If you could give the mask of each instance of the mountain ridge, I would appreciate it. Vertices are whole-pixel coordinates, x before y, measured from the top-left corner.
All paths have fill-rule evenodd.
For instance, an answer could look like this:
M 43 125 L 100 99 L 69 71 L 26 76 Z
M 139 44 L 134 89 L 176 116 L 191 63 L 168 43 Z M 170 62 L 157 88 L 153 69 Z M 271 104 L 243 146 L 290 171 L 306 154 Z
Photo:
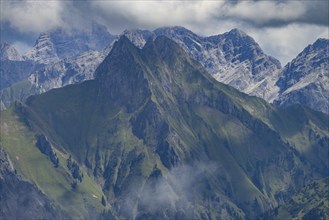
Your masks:
M 329 39 L 319 39 L 313 43 L 307 46 L 302 52 L 297 55 L 297 57 L 287 64 L 282 71 L 282 73 L 276 84 L 280 87 L 280 97 L 274 102 L 280 106 L 285 107 L 292 104 L 292 103 L 305 105 L 311 108 L 329 114 L 329 105 L 328 101 L 329 95 L 329 73 L 328 75 L 329 67 Z
M 328 116 L 298 107 L 294 109 L 280 110 L 258 98 L 248 96 L 231 87 L 218 82 L 198 63 L 189 57 L 185 51 L 175 42 L 163 36 L 147 42 L 143 49 L 139 49 L 124 36 L 114 44 L 113 49 L 96 71 L 95 79 L 53 90 L 37 96 L 30 97 L 25 104 L 18 105 L 15 110 L 34 132 L 44 134 L 52 144 L 73 157 L 101 187 L 111 208 L 107 210 L 108 214 L 127 218 L 151 218 L 158 216 L 165 218 L 209 218 L 248 219 L 257 217 L 261 213 L 274 207 L 297 189 L 311 180 L 323 177 L 325 173 L 322 162 L 327 166 L 327 159 L 324 154 L 329 136 L 327 126 Z M 157 207 L 148 202 L 151 194 L 156 195 Z M 0 140 L 8 140 L 7 136 L 2 136 Z M 196 172 L 196 176 L 190 174 Z
M 265 54 L 255 40 L 241 30 L 233 29 L 227 33 L 206 37 L 202 37 L 183 27 L 176 26 L 158 28 L 153 31 L 143 30 L 125 30 L 121 35 L 127 36 L 138 48 L 142 48 L 148 40 L 160 35 L 164 35 L 178 42 L 192 58 L 198 61 L 219 81 L 232 86 L 250 95 L 255 95 L 283 107 L 293 104 L 299 104 L 328 113 L 328 103 L 326 99 L 328 91 L 326 90 L 328 78 L 327 74 L 317 74 L 320 68 L 312 64 L 312 60 L 307 61 L 309 66 L 314 66 L 315 70 L 309 69 L 299 83 L 288 83 L 288 65 L 282 68 L 280 62 L 272 57 Z M 118 40 L 120 35 L 111 35 L 103 26 L 96 25 L 89 31 L 78 31 L 75 35 L 67 34 L 64 29 L 47 33 L 46 43 L 37 44 L 39 49 L 33 48 L 39 55 L 35 54 L 35 62 L 48 63 L 45 67 L 32 72 L 29 79 L 25 79 L 25 83 L 19 84 L 29 85 L 22 88 L 17 85 L 7 89 L 15 94 L 10 94 L 6 91 L 2 91 L 2 105 L 6 106 L 14 100 L 26 97 L 26 95 L 17 96 L 15 90 L 25 90 L 21 93 L 28 94 L 41 93 L 53 88 L 61 87 L 68 84 L 78 83 L 93 78 L 93 72 L 113 47 L 114 41 Z M 59 53 L 66 44 L 68 49 L 61 52 L 62 56 L 57 54 L 57 49 Z M 104 37 L 90 38 L 98 33 Z M 320 56 L 325 59 L 327 53 L 322 52 Z M 326 72 L 326 67 L 321 66 L 322 71 Z M 104 50 L 100 49 L 108 45 Z M 73 54 L 77 54 L 69 58 Z

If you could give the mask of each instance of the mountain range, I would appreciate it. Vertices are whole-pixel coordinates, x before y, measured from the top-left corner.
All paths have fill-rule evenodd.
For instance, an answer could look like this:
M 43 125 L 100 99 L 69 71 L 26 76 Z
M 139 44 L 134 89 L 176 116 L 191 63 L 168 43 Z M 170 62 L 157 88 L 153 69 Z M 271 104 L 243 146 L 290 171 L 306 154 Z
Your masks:
M 154 39 L 158 36 L 165 36 L 175 41 L 188 53 L 190 57 L 201 63 L 204 68 L 218 81 L 229 85 L 247 94 L 260 97 L 271 103 L 284 107 L 295 104 L 299 104 L 328 114 L 328 58 L 329 39 L 320 39 L 307 47 L 292 61 L 282 68 L 278 60 L 265 54 L 258 44 L 249 36 L 241 30 L 235 29 L 223 34 L 207 37 L 202 37 L 182 27 L 166 27 L 157 29 L 153 31 L 141 30 L 126 30 L 120 35 L 111 35 L 104 26 L 94 24 L 90 31 L 67 31 L 60 29 L 50 32 L 42 33 L 31 50 L 21 57 L 16 52 L 9 52 L 8 46 L 2 46 L 1 54 L 4 65 L 2 65 L 2 78 L 5 83 L 1 86 L 2 90 L 0 91 L 2 108 L 8 107 L 14 100 L 24 100 L 32 94 L 38 94 L 56 88 L 71 84 L 79 83 L 93 78 L 93 72 L 111 50 L 115 42 L 122 34 L 129 38 L 137 47 L 142 48 L 149 38 Z M 6 58 L 5 54 L 13 54 Z M 6 62 L 14 63 L 6 66 Z M 34 67 L 27 68 L 27 64 Z
M 98 66 L 93 79 L 70 85 L 27 98 L 26 102 L 16 102 L 6 110 L 1 112 L 0 154 L 1 164 L 0 181 L 1 185 L 0 194 L 3 198 L 0 213 L 3 218 L 22 218 L 30 209 L 30 205 L 21 205 L 14 198 L 22 198 L 19 190 L 14 190 L 11 186 L 22 185 L 32 194 L 22 195 L 39 201 L 33 212 L 37 217 L 47 218 L 162 219 L 254 219 L 266 215 L 276 219 L 283 215 L 276 215 L 275 208 L 289 212 L 291 217 L 299 217 L 290 207 L 289 199 L 300 192 L 308 196 L 303 187 L 311 191 L 312 187 L 319 190 L 319 184 L 311 184 L 328 177 L 329 115 L 298 105 L 279 108 L 258 97 L 248 95 L 217 81 L 204 65 L 192 57 L 185 47 L 163 35 L 149 38 L 137 45 L 124 35 L 111 45 L 110 52 Z M 329 216 L 324 212 L 314 211 L 308 216 Z M 269 60 L 260 63 L 272 62 L 278 64 L 276 60 L 264 55 Z M 13 212 L 15 206 L 20 205 L 20 212 Z M 254 66 L 254 70 L 262 72 L 262 68 Z M 234 36 L 242 33 L 233 29 Z M 239 55 L 236 59 L 240 62 L 244 57 Z M 282 84 L 277 83 L 278 88 L 284 88 Z M 280 68 L 273 63 L 273 68 Z

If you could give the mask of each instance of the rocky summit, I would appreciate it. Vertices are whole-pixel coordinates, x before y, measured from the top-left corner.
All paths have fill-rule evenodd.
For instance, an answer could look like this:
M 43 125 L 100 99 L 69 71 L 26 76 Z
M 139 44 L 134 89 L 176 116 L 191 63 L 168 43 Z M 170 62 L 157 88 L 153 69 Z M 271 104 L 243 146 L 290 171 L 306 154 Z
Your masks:
M 274 102 L 278 105 L 284 107 L 294 104 L 299 104 L 329 114 L 329 39 L 319 39 L 311 45 L 307 46 L 298 56 L 286 65 L 282 71 L 281 75 L 276 84 L 280 87 L 279 98 Z
M 30 95 L 43 93 L 51 89 L 82 82 L 86 80 L 93 79 L 95 70 L 113 48 L 115 42 L 124 34 L 134 45 L 141 49 L 149 39 L 154 39 L 158 36 L 165 36 L 173 40 L 180 45 L 191 58 L 197 61 L 218 81 L 231 86 L 244 93 L 262 98 L 267 101 L 281 107 L 299 104 L 328 114 L 328 73 L 328 39 L 320 39 L 315 43 L 309 46 L 292 61 L 283 68 L 278 60 L 266 54 L 254 39 L 241 30 L 235 29 L 222 34 L 207 37 L 198 35 L 187 29 L 179 26 L 158 28 L 153 31 L 136 29 L 123 31 L 120 35 L 112 35 L 104 26 L 95 23 L 87 30 L 68 30 L 61 28 L 41 33 L 34 46 L 22 57 L 17 55 L 14 48 L 8 45 L 1 48 L 3 78 L 0 93 L 2 110 L 7 107 L 16 100 L 24 101 Z M 34 68 L 26 67 L 28 62 Z
M 317 187 L 313 182 L 325 178 L 328 174 L 329 115 L 299 106 L 292 106 L 285 109 L 279 109 L 260 98 L 249 96 L 232 87 L 219 82 L 179 44 L 164 36 L 149 38 L 142 48 L 137 47 L 124 35 L 113 45 L 110 53 L 95 71 L 95 79 L 53 90 L 28 98 L 25 103 L 16 102 L 11 108 L 1 112 L 1 145 L 8 154 L 16 173 L 42 192 L 49 200 L 43 199 L 44 204 L 52 200 L 51 206 L 62 213 L 62 218 L 147 219 L 255 219 L 267 213 L 272 216 L 271 210 L 288 202 L 291 196 L 307 185 Z M 57 157 L 55 166 L 50 156 L 43 153 L 37 145 L 40 137 L 47 142 L 47 148 Z M 4 216 L 12 217 L 9 207 L 4 206 L 1 211 Z M 244 60 L 241 55 L 227 59 Z M 235 29 L 231 35 L 244 35 Z M 263 71 L 261 67 L 253 66 L 256 71 Z

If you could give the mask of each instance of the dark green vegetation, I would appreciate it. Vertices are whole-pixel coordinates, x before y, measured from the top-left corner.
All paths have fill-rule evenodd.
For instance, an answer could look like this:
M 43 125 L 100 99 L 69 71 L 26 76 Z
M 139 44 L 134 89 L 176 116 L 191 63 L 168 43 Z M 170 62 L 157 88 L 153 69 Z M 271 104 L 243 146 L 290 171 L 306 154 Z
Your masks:
M 253 219 L 282 203 L 304 186 L 315 180 L 328 176 L 328 150 L 329 136 L 327 115 L 296 106 L 284 110 L 280 110 L 258 98 L 248 96 L 216 81 L 196 62 L 192 60 L 176 43 L 164 37 L 160 37 L 148 42 L 142 50 L 138 49 L 125 37 L 121 37 L 108 56 L 96 71 L 95 80 L 54 90 L 28 99 L 24 105 L 20 103 L 1 113 L 1 143 L 9 155 L 17 172 L 39 188 L 61 209 L 69 213 L 73 217 L 97 216 L 107 218 L 115 217 L 143 219 L 220 219 Z M 59 159 L 59 165 L 56 169 L 49 159 L 36 148 L 36 134 L 43 134 L 54 148 Z M 81 182 L 76 180 L 73 173 L 76 169 L 84 175 Z M 76 162 L 79 168 L 72 168 L 72 159 Z
M 329 194 L 329 177 L 316 181 L 304 187 L 297 193 L 288 201 L 283 205 L 278 207 L 262 216 L 263 219 L 294 219 L 311 220 L 318 219 L 324 220 L 328 219 L 329 213 L 329 200 L 328 202 Z

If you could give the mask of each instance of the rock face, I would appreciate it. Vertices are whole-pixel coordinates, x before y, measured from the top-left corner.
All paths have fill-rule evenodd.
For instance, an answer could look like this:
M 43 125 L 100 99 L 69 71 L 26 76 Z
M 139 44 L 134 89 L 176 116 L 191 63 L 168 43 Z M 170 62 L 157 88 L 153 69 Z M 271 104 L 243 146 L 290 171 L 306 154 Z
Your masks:
M 141 49 L 146 43 L 148 39 L 154 39 L 158 36 L 165 36 L 175 41 L 187 52 L 189 56 L 197 61 L 218 81 L 229 85 L 247 94 L 260 97 L 271 103 L 273 102 L 281 107 L 285 107 L 295 104 L 300 104 L 323 112 L 328 113 L 328 87 L 329 83 L 328 76 L 328 40 L 320 39 L 315 43 L 306 48 L 299 56 L 282 69 L 279 61 L 272 57 L 265 54 L 257 43 L 249 36 L 241 30 L 235 29 L 223 34 L 206 37 L 202 37 L 182 27 L 164 27 L 153 31 L 141 30 L 125 30 L 121 35 L 125 36 L 136 46 Z M 81 31 L 75 30 L 70 32 L 61 29 L 41 34 L 33 47 L 24 57 L 27 61 L 3 61 L 2 70 L 4 76 L 0 88 L 4 88 L 13 85 L 5 91 L 1 91 L 1 107 L 5 109 L 13 100 L 23 100 L 29 95 L 42 93 L 51 89 L 77 83 L 94 78 L 93 74 L 98 65 L 102 62 L 120 36 L 110 34 L 104 26 L 94 24 L 90 31 Z M 12 84 L 21 80 L 25 81 L 23 88 Z M 28 68 L 28 62 L 32 67 Z
M 214 78 L 220 82 L 230 85 L 247 94 L 260 97 L 271 103 L 273 102 L 282 107 L 286 107 L 295 104 L 300 104 L 328 114 L 329 104 L 329 93 L 327 88 L 329 88 L 328 39 L 319 39 L 313 44 L 305 48 L 294 60 L 289 63 L 282 69 L 279 61 L 272 57 L 265 54 L 256 42 L 249 36 L 241 30 L 235 29 L 223 34 L 207 37 L 201 37 L 190 31 L 182 27 L 167 27 L 157 29 L 152 32 L 137 30 L 126 31 L 122 34 L 126 36 L 138 47 L 141 48 L 149 38 L 154 38 L 157 36 L 166 36 L 179 44 L 194 59 L 201 63 Z
M 73 161 L 71 155 L 70 156 L 68 160 L 67 161 L 66 167 L 67 165 L 67 167 L 70 171 L 73 178 L 79 180 L 81 183 L 82 181 L 83 175 L 78 164 L 77 165 L 76 161 Z
M 44 135 L 37 135 L 36 139 L 37 139 L 36 145 L 42 153 L 46 155 L 51 161 L 54 165 L 56 167 L 58 167 L 59 163 L 59 160 L 50 143 Z
M 279 61 L 265 54 L 254 40 L 243 32 L 236 29 L 221 35 L 206 37 L 201 37 L 182 27 L 174 27 L 172 28 L 159 28 L 152 32 L 145 30 L 126 30 L 121 34 L 128 37 L 137 47 L 142 48 L 148 39 L 158 36 L 166 36 L 180 44 L 191 57 L 199 62 L 219 81 L 232 86 L 246 93 L 264 98 L 269 101 L 273 101 L 278 88 L 274 85 L 278 72 L 281 67 Z M 57 88 L 68 84 L 72 84 L 93 78 L 92 73 L 106 55 L 113 48 L 111 42 L 118 39 L 119 36 L 110 35 L 104 27 L 95 24 L 90 32 L 75 31 L 74 34 L 66 33 L 63 29 L 41 34 L 35 45 L 24 57 L 38 63 L 49 64 L 34 73 L 30 78 L 30 82 L 39 84 L 41 92 L 47 91 L 52 88 Z M 80 61 L 90 60 L 83 67 L 75 68 L 72 72 L 67 65 L 72 66 L 79 66 Z M 106 46 L 108 46 L 104 53 L 98 53 Z M 85 60 L 80 60 L 83 56 Z
M 42 131 L 55 143 L 73 156 L 80 168 L 85 167 L 87 171 L 81 186 L 91 179 L 95 179 L 103 191 L 110 209 L 105 211 L 104 216 L 110 215 L 118 218 L 141 219 L 149 218 L 174 219 L 254 219 L 262 213 L 275 207 L 284 201 L 304 185 L 318 178 L 326 177 L 328 168 L 327 145 L 329 139 L 327 115 L 297 106 L 285 109 L 278 109 L 259 98 L 248 96 L 231 87 L 218 82 L 197 62 L 188 55 L 178 44 L 164 36 L 149 39 L 142 49 L 138 48 L 123 35 L 114 45 L 110 53 L 98 67 L 92 80 L 50 91 L 41 95 L 30 97 L 25 104 L 15 108 L 15 112 L 27 122 L 31 132 Z
M 215 66 L 224 66 L 222 67 L 218 67 L 218 73 L 213 73 L 215 78 L 219 81 L 232 86 L 243 92 L 260 97 L 270 102 L 276 97 L 276 89 L 274 83 L 281 68 L 280 62 L 274 58 L 265 54 L 259 46 L 252 38 L 241 31 L 233 28 L 233 30 L 220 36 L 209 37 L 208 41 L 223 52 L 221 58 L 225 62 L 221 63 L 216 63 L 209 64 Z M 217 52 L 217 57 L 220 57 Z
M 35 44 L 33 48 L 24 55 L 25 60 L 30 60 L 39 63 L 47 64 L 49 63 L 53 63 L 57 61 L 59 61 L 59 59 L 57 56 L 57 52 L 51 38 L 50 33 L 41 33 Z
M 275 102 L 277 105 L 285 107 L 294 104 L 299 104 L 329 114 L 329 43 L 329 39 L 319 39 L 314 43 L 305 48 L 298 56 L 285 66 L 277 83 L 280 89 L 280 93 L 279 97 Z
M 126 36 L 137 46 L 141 48 L 149 38 L 154 38 L 157 36 L 165 36 L 173 40 L 183 47 L 186 52 L 194 59 L 201 63 L 214 78 L 223 83 L 230 85 L 243 92 L 263 98 L 271 103 L 276 98 L 278 89 L 275 85 L 281 66 L 280 62 L 274 58 L 265 54 L 257 43 L 249 36 L 241 30 L 235 29 L 223 34 L 207 37 L 200 37 L 191 31 L 181 27 L 167 27 L 157 29 L 152 32 L 142 31 L 143 30 L 126 31 L 122 34 Z
M 1 219 L 33 219 L 37 218 L 48 219 L 59 219 L 67 217 L 58 207 L 53 204 L 49 198 L 45 195 L 34 185 L 24 180 L 18 175 L 14 169 L 12 164 L 8 158 L 8 156 L 2 147 L 0 145 L 0 213 Z
M 51 89 L 62 87 L 66 85 L 73 84 L 92 79 L 94 72 L 97 67 L 103 60 L 106 53 L 103 49 L 113 41 L 115 37 L 110 34 L 104 26 L 94 24 L 90 31 L 85 31 L 73 30 L 69 32 L 63 29 L 57 29 L 53 31 L 40 34 L 33 48 L 24 55 L 24 61 L 7 59 L 1 60 L 1 79 L 0 83 L 1 109 L 5 109 L 13 102 L 17 100 L 24 101 L 29 95 L 39 94 L 47 91 Z M 7 54 L 8 49 L 8 45 L 1 48 L 1 54 Z
M 94 23 L 90 31 L 86 31 L 74 30 L 68 31 L 60 28 L 53 31 L 41 34 L 37 40 L 33 48 L 24 55 L 25 59 L 30 60 L 36 63 L 43 64 L 43 66 L 30 73 L 28 81 L 29 80 L 32 85 L 37 88 L 36 92 L 41 93 L 54 88 L 58 88 L 70 84 L 79 83 L 93 78 L 93 74 L 96 68 L 105 56 L 103 49 L 113 41 L 115 37 L 110 34 L 105 27 Z
M 105 56 L 103 53 L 96 51 L 88 51 L 73 57 L 59 61 L 58 62 L 46 65 L 32 72 L 28 79 L 32 85 L 38 88 L 38 93 L 42 93 L 54 88 L 58 88 L 62 87 L 66 85 L 79 83 L 88 80 L 93 79 L 94 72 L 97 67 L 103 60 Z
M 22 61 L 23 59 L 15 48 L 10 44 L 5 42 L 0 44 L 0 59 L 1 61 L 5 60 L 18 61 Z
M 24 55 L 25 59 L 33 60 L 35 62 L 48 64 L 57 62 L 65 58 L 73 57 L 89 51 L 101 51 L 108 45 L 113 41 L 114 37 L 107 31 L 106 27 L 97 24 L 93 24 L 91 29 L 86 31 L 76 30 L 66 30 L 59 28 L 53 31 L 40 34 L 40 35 L 32 49 Z
M 2 43 L 0 46 L 0 59 L 1 63 L 0 68 L 0 90 L 1 90 L 8 87 L 17 82 L 25 79 L 29 76 L 34 69 L 35 68 L 35 64 L 34 63 L 29 61 L 25 61 L 20 55 L 18 52 L 11 44 L 7 43 Z

